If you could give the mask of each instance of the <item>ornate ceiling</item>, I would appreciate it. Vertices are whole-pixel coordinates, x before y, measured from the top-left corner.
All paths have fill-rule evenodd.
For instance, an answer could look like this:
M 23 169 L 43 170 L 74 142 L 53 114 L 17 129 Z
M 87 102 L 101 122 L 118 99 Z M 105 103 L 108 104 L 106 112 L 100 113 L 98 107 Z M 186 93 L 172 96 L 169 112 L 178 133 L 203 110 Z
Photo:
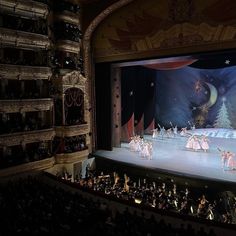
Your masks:
M 206 50 L 214 50 L 234 47 L 236 39 L 236 14 L 236 1 L 232 0 L 158 0 L 149 0 L 145 1 L 141 0 L 136 0 L 130 4 L 116 11 L 105 19 L 98 27 L 94 34 L 93 41 L 94 56 L 97 62 L 104 61 L 114 61 L 127 59 L 144 58 L 165 55 L 169 55 Z

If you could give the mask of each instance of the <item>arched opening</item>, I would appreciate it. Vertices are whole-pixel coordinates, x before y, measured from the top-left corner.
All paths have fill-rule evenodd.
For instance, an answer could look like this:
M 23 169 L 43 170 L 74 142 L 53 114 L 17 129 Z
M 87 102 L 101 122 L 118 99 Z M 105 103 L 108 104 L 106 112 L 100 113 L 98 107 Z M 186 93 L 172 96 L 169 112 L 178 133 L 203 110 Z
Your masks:
M 78 88 L 70 88 L 65 91 L 64 105 L 65 107 L 65 124 L 68 125 L 77 125 L 85 123 L 84 118 L 84 94 L 82 90 Z

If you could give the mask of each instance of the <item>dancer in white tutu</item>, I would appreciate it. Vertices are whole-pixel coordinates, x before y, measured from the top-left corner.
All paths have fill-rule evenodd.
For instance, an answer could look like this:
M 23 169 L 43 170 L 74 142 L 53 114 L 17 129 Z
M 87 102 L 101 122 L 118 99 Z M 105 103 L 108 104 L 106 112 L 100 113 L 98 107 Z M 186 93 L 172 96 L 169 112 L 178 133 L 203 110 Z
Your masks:
M 207 152 L 209 149 L 209 140 L 204 134 L 201 138 L 200 142 L 201 148 L 205 151 L 203 152 Z
M 150 156 L 150 154 L 149 143 L 145 141 L 143 144 L 143 146 L 141 152 L 140 151 L 141 156 L 149 158 Z
M 195 134 L 193 137 L 193 145 L 192 143 L 193 147 L 193 150 L 196 151 L 200 150 L 201 148 L 200 141 L 199 143 L 199 139 Z
M 156 128 L 151 131 L 153 131 L 152 138 L 157 138 L 158 136 L 158 129 Z
M 177 136 L 178 134 L 178 129 L 176 125 L 174 128 L 173 126 L 173 132 L 174 136 Z
M 186 136 L 187 134 L 187 127 L 185 127 L 181 129 L 180 134 L 182 136 Z
M 226 165 L 229 170 L 236 170 L 236 166 L 235 153 L 228 151 L 227 154 L 227 163 Z
M 130 140 L 129 146 L 131 151 L 134 151 L 138 153 L 143 157 L 145 157 L 150 160 L 152 159 L 152 153 L 153 151 L 152 142 L 149 142 L 140 137 L 141 136 L 136 135 L 132 137 L 131 138 L 131 142 Z
M 135 140 L 135 136 L 133 137 L 131 137 L 131 141 L 129 143 L 129 147 L 131 151 L 135 151 L 136 147 L 135 148 L 136 145 Z
M 188 149 L 193 149 L 193 145 L 194 137 L 193 135 L 188 138 L 185 148 L 186 147 Z

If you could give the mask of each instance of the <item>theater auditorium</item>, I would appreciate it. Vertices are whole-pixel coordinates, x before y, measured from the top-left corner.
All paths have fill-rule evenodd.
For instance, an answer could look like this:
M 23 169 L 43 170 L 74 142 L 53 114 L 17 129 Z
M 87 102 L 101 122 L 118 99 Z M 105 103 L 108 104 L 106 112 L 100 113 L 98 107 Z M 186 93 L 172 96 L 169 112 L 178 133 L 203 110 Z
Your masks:
M 236 46 L 236 2 L 232 0 L 145 0 L 0 0 L 0 210 L 0 235 L 27 234 L 37 235 L 48 234 L 148 236 L 156 235 L 171 236 L 228 236 L 236 234 Z

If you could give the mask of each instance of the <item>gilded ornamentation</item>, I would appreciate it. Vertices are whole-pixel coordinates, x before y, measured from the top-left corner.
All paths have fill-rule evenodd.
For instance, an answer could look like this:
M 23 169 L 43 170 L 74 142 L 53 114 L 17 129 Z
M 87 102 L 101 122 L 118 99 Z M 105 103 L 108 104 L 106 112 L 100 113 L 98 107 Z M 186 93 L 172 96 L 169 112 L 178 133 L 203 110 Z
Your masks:
M 3 113 L 16 113 L 21 112 L 21 113 L 25 112 L 36 111 L 43 111 L 52 110 L 53 104 L 53 103 L 52 99 L 48 98 L 44 98 L 46 99 L 31 99 L 13 100 L 0 100 L 0 112 Z
M 86 86 L 86 91 L 88 91 L 88 96 L 91 100 L 87 103 L 90 104 L 90 101 L 93 101 L 94 95 L 94 91 L 92 91 L 92 82 L 92 67 L 91 48 L 91 41 L 92 35 L 96 28 L 105 18 L 118 9 L 132 2 L 134 0 L 120 0 L 110 6 L 96 17 L 89 26 L 86 31 L 83 38 L 84 59 L 84 67 L 85 77 L 90 81 L 87 81 Z M 90 125 L 92 126 L 93 140 L 92 146 L 94 147 L 95 145 L 95 138 L 96 140 L 95 133 L 95 123 L 94 125 L 95 119 L 95 114 L 93 111 L 91 115 Z
M 45 18 L 47 17 L 49 13 L 48 6 L 45 4 L 39 2 L 28 0 L 27 1 L 23 0 L 1 0 L 0 3 L 0 8 L 3 10 L 9 11 L 9 10 L 15 13 L 17 13 L 24 16 L 37 17 Z
M 84 87 L 86 82 L 86 78 L 78 71 L 72 71 L 71 73 L 67 73 L 66 75 L 62 77 L 62 81 L 63 85 L 70 85 L 70 87 L 76 86 L 80 87 L 80 86 Z
M 30 131 L 15 133 L 4 135 L 0 135 L 0 146 L 10 146 L 21 145 L 22 143 L 26 144 L 29 143 L 45 141 L 49 140 L 53 140 L 55 133 L 54 129 L 45 129 L 47 130 L 42 130 Z
M 57 125 L 56 130 L 56 136 L 61 137 L 69 137 L 76 136 L 84 134 L 87 134 L 89 132 L 89 128 L 88 124 L 80 124 L 82 125 L 65 126 L 58 127 Z
M 52 74 L 51 68 L 47 67 L 26 66 L 16 65 L 0 64 L 0 78 L 10 79 L 25 80 L 47 79 L 48 80 L 51 78 Z
M 49 48 L 50 44 L 50 40 L 49 40 L 48 36 L 27 32 L 12 30 L 13 29 L 0 28 L 0 42 L 1 44 L 5 44 L 11 46 L 16 46 L 22 48 L 27 48 L 27 49 L 31 48 L 35 49 L 34 48 L 46 49 Z
M 71 163 L 85 160 L 86 159 L 87 159 L 89 152 L 87 148 L 86 150 L 74 152 L 72 153 L 68 153 L 58 154 L 55 156 L 55 160 L 57 164 L 66 163 Z
M 80 21 L 78 15 L 72 12 L 66 11 L 61 12 L 63 13 L 57 14 L 55 15 L 55 19 L 58 20 L 66 22 L 77 25 L 81 24 L 80 23 Z
M 57 43 L 57 49 L 69 52 L 78 54 L 80 51 L 80 43 L 78 42 L 76 42 L 68 40 L 58 40 Z

